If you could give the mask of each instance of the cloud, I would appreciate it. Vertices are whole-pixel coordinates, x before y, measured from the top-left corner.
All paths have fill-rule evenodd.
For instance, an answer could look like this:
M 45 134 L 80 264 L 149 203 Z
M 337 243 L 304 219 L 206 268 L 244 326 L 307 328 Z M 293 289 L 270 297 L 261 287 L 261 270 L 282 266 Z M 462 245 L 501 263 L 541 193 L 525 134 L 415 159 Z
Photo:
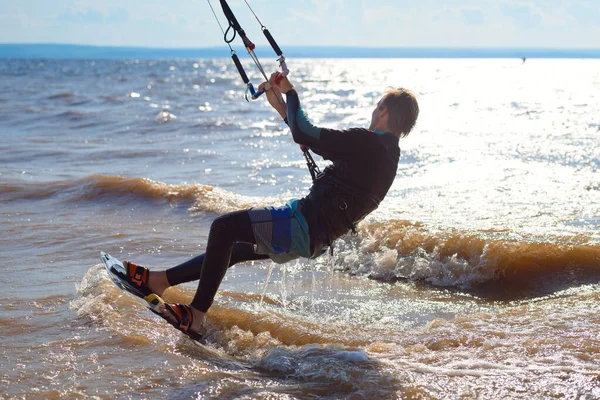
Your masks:
M 265 0 L 249 0 L 254 10 L 282 46 L 293 45 L 336 45 L 378 47 L 385 46 L 490 46 L 597 47 L 600 34 L 600 8 L 597 0 L 458 0 L 454 1 L 428 0 L 299 0 L 292 2 Z M 148 2 L 144 0 L 58 0 L 48 1 L 30 0 L 6 1 L 0 12 L 0 36 L 5 41 L 24 42 L 76 42 L 86 44 L 135 45 L 181 47 L 222 45 L 222 36 L 205 1 L 163 2 Z M 230 4 L 242 24 L 257 42 L 264 40 L 243 0 L 230 0 Z M 211 0 L 222 23 L 223 19 L 218 2 Z
M 583 1 L 574 1 L 566 7 L 566 11 L 573 19 L 577 23 L 586 25 L 591 26 L 598 27 L 600 22 L 600 8 L 597 3 L 593 4 L 591 2 Z
M 322 22 L 323 20 L 323 15 L 316 14 L 308 12 L 303 12 L 298 10 L 292 9 L 294 10 L 290 10 L 289 15 L 292 16 L 288 19 L 291 21 L 299 21 L 297 20 L 303 21 L 301 20 L 311 23 L 315 23 L 317 24 Z
M 126 10 L 122 9 L 118 9 L 111 11 L 109 15 L 106 18 L 106 22 L 109 23 L 120 23 L 125 22 L 129 20 L 129 14 Z
M 56 16 L 56 21 L 60 23 L 98 24 L 103 24 L 122 23 L 129 20 L 129 14 L 126 9 L 119 7 L 112 7 L 109 5 L 101 3 L 97 4 L 82 0 L 78 0 L 70 5 L 62 7 L 64 11 Z
M 340 9 L 344 7 L 344 0 L 330 0 L 326 1 L 320 0 L 311 0 L 311 6 L 312 10 L 302 11 L 295 7 L 288 10 L 287 13 L 292 16 L 291 20 L 301 20 L 322 25 L 331 24 L 332 20 L 339 18 L 340 14 Z
M 463 9 L 462 12 L 462 19 L 466 24 L 471 25 L 482 25 L 485 21 L 486 17 L 484 13 L 481 9 Z
M 532 7 L 528 4 L 514 4 L 507 3 L 499 5 L 499 8 L 503 15 L 507 16 L 513 19 L 520 27 L 530 29 L 535 28 L 541 25 L 542 19 L 537 10 Z
M 59 14 L 56 19 L 60 23 L 72 23 L 95 24 L 99 24 L 104 22 L 104 15 L 96 10 L 92 9 L 88 9 L 83 11 L 69 11 Z
M 362 24 L 371 25 L 375 25 L 381 23 L 389 23 L 392 21 L 400 21 L 405 18 L 405 14 L 400 12 L 397 7 L 390 6 L 386 6 L 374 7 L 363 6 L 362 19 Z

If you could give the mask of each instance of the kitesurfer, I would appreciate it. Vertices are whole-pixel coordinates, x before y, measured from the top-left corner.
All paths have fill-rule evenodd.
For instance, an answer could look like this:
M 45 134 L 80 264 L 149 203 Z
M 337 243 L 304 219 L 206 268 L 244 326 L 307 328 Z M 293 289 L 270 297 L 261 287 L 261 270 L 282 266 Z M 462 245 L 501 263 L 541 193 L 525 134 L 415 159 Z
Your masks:
M 165 271 L 156 271 L 125 261 L 128 279 L 144 292 L 161 295 L 168 287 L 199 279 L 198 289 L 190 304 L 164 304 L 158 312 L 178 329 L 195 339 L 200 337 L 202 319 L 210 307 L 228 267 L 240 262 L 270 258 L 279 263 L 302 257 L 314 259 L 331 247 L 334 240 L 349 232 L 356 233 L 356 224 L 379 206 L 395 179 L 400 154 L 399 139 L 408 135 L 416 123 L 419 111 L 415 95 L 405 88 L 389 88 L 373 110 L 369 128 L 355 128 L 340 130 L 318 127 L 311 123 L 300 104 L 296 89 L 285 76 L 275 72 L 259 89 L 266 92 L 268 101 L 290 127 L 294 141 L 332 162 L 314 182 L 307 196 L 301 199 L 293 199 L 283 206 L 254 208 L 229 213 L 216 218 L 210 229 L 205 253 Z M 281 93 L 286 95 L 286 102 Z

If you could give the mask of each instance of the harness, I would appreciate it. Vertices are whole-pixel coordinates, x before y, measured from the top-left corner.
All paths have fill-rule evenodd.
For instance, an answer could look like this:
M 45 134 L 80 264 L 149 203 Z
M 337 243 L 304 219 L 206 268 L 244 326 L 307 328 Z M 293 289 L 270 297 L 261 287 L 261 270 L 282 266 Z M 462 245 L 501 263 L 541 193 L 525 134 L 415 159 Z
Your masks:
M 379 206 L 381 199 L 376 195 L 365 190 L 360 189 L 346 181 L 335 173 L 331 166 L 326 168 L 321 177 L 316 180 L 308 197 L 309 201 L 318 211 L 319 216 L 318 221 L 312 221 L 320 226 L 320 239 L 323 245 L 327 245 L 333 256 L 333 241 L 350 230 L 353 236 L 357 235 L 357 224 L 365 217 Z

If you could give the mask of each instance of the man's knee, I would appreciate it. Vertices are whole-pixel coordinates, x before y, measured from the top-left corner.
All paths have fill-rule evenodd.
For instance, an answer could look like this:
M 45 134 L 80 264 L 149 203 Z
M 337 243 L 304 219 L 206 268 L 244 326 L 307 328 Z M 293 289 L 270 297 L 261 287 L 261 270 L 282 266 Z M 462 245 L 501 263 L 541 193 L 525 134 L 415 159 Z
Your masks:
M 232 213 L 228 213 L 220 216 L 215 219 L 212 224 L 210 228 L 234 228 L 239 225 L 243 224 L 244 220 L 239 212 L 234 212 Z
M 251 233 L 250 220 L 247 211 L 236 211 L 238 212 L 227 213 L 216 218 L 211 225 L 210 236 L 218 236 L 222 238 L 229 238 L 235 241 L 239 233 L 249 230 Z

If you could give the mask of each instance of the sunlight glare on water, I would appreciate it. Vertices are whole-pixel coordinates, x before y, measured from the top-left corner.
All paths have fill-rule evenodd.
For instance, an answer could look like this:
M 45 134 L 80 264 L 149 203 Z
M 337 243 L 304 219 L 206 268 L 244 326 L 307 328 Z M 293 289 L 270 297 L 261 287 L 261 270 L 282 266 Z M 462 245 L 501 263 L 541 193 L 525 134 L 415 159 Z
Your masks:
M 358 235 L 337 239 L 333 252 L 313 261 L 302 260 L 281 266 L 259 261 L 230 268 L 206 320 L 204 346 L 190 341 L 146 309 L 145 305 L 116 288 L 98 263 L 100 250 L 159 270 L 173 266 L 205 251 L 210 224 L 218 215 L 255 206 L 277 205 L 306 194 L 311 181 L 301 154 L 286 127 L 263 100 L 248 103 L 242 99 L 245 88 L 230 60 L 12 60 L 0 62 L 0 186 L 1 218 L 0 265 L 10 272 L 0 276 L 4 289 L 1 301 L 5 311 L 0 319 L 0 397 L 15 398 L 333 398 L 519 399 L 600 398 L 600 252 L 599 119 L 600 64 L 598 60 L 477 60 L 461 59 L 293 60 L 292 78 L 307 114 L 319 125 L 337 128 L 369 125 L 372 110 L 387 86 L 403 86 L 417 93 L 421 113 L 415 131 L 400 142 L 402 153 L 395 182 L 379 208 L 358 226 Z M 189 303 L 196 289 L 196 281 L 165 291 L 166 301 Z M 270 59 L 266 69 L 275 70 L 277 64 Z M 316 157 L 322 169 L 328 163 Z

